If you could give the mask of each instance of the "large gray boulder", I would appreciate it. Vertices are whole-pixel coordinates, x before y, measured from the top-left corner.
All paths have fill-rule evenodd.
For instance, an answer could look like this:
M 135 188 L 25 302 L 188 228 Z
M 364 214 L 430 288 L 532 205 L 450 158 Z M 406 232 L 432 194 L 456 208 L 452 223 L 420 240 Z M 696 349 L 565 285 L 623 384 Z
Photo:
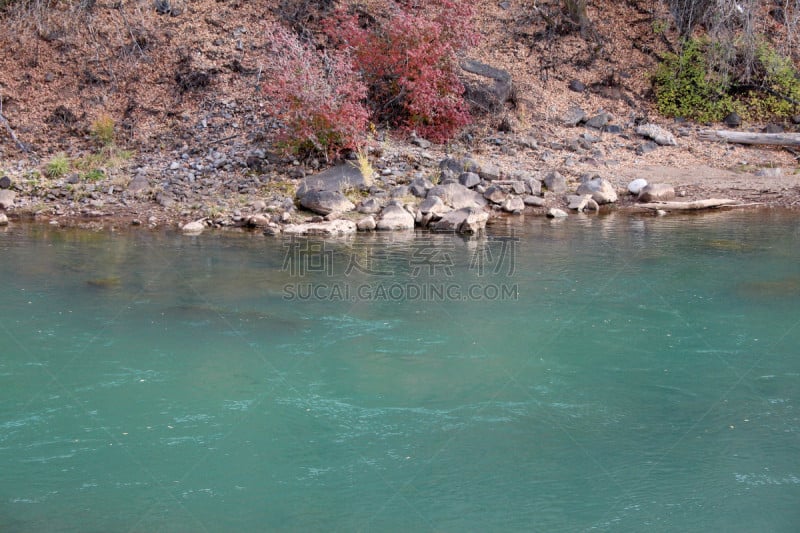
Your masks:
M 376 229 L 386 231 L 406 230 L 414 228 L 415 222 L 414 216 L 401 206 L 395 203 L 391 203 L 384 208 L 376 225 Z
M 545 176 L 544 180 L 544 184 L 548 191 L 558 194 L 561 194 L 567 192 L 567 185 L 566 178 L 557 171 L 551 171 Z
M 613 185 L 604 179 L 597 176 L 584 182 L 577 188 L 577 195 L 581 196 L 588 195 L 599 204 L 606 204 L 616 202 L 618 197 Z
M 435 196 L 440 197 L 445 204 L 457 210 L 464 208 L 481 208 L 487 205 L 486 199 L 480 194 L 458 183 L 449 183 L 442 185 L 437 185 L 428 191 L 428 197 Z
M 302 206 L 311 211 L 323 215 L 327 215 L 331 213 L 338 213 L 352 211 L 356 207 L 345 195 L 338 191 L 331 191 L 321 190 L 319 191 L 309 191 L 301 197 L 300 202 Z
M 370 185 L 355 165 L 348 163 L 343 163 L 327 169 L 315 175 L 304 178 L 300 183 L 297 189 L 296 196 L 302 199 L 308 192 L 315 191 L 323 191 L 338 192 L 345 191 L 349 189 L 357 189 L 366 188 Z
M 435 222 L 431 223 L 431 229 L 438 232 L 451 232 L 467 234 L 476 233 L 484 229 L 488 220 L 489 215 L 481 209 L 471 208 L 464 208 L 444 214 L 441 219 Z

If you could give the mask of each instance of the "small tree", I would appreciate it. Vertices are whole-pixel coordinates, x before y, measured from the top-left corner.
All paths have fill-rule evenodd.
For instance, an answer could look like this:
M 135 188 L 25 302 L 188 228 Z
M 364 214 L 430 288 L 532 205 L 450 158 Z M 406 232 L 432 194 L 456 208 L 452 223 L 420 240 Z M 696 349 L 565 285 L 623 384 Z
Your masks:
M 320 52 L 310 44 L 301 42 L 297 36 L 281 26 L 274 25 L 266 34 L 271 58 L 265 69 L 266 80 L 262 87 L 269 111 L 282 123 L 284 130 L 281 140 L 286 150 L 301 155 L 319 153 L 329 158 L 339 155 L 342 150 L 359 148 L 364 142 L 369 113 L 363 102 L 367 94 L 367 88 L 353 68 L 353 63 L 346 50 L 329 50 Z
M 472 12 L 471 4 L 466 0 L 430 0 L 426 2 L 387 0 L 382 4 L 386 9 L 368 23 L 366 13 L 355 10 L 339 9 L 335 17 L 328 20 L 326 31 L 336 48 L 350 51 L 369 88 L 370 104 L 376 121 L 384 121 L 403 130 L 414 130 L 434 141 L 443 142 L 453 137 L 458 130 L 471 121 L 463 96 L 464 88 L 458 77 L 458 54 L 475 41 L 475 35 L 471 28 Z

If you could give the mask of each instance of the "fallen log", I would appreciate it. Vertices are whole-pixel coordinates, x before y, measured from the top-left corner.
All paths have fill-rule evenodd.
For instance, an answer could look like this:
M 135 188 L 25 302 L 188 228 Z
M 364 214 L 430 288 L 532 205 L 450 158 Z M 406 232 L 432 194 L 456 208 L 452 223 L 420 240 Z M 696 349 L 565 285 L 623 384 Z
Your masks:
M 759 144 L 766 145 L 789 146 L 800 147 L 800 135 L 788 133 L 765 133 L 743 132 L 724 130 L 703 130 L 697 135 L 701 140 L 708 141 L 725 141 L 740 144 L 756 145 Z
M 647 209 L 674 211 L 686 211 L 708 209 L 723 207 L 741 206 L 738 201 L 730 199 L 717 199 L 713 198 L 709 199 L 683 202 L 677 201 L 652 202 L 648 203 L 636 204 L 636 207 Z

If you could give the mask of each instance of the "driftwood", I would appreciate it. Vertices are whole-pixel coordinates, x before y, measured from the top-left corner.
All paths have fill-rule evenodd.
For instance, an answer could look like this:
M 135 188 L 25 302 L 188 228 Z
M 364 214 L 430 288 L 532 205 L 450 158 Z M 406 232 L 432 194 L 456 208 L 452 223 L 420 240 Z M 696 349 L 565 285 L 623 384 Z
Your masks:
M 636 207 L 647 209 L 674 211 L 686 211 L 708 209 L 729 206 L 727 207 L 742 206 L 736 200 L 728 199 L 713 199 L 709 199 L 683 202 L 679 201 L 672 201 L 656 202 L 637 204 Z
M 706 141 L 724 141 L 741 144 L 758 145 L 758 144 L 767 145 L 789 146 L 800 147 L 800 135 L 788 133 L 764 133 L 742 132 L 723 130 L 704 130 L 699 133 L 699 139 Z

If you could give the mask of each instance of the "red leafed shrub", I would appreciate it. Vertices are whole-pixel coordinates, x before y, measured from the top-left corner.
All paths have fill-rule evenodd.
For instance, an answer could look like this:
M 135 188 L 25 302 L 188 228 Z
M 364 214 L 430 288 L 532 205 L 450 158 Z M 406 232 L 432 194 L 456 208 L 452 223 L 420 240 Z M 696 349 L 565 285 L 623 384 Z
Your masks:
M 387 121 L 391 126 L 416 132 L 436 142 L 443 142 L 451 138 L 471 120 L 463 98 L 464 88 L 457 75 L 457 54 L 475 41 L 475 34 L 471 29 L 472 9 L 469 0 L 385 0 L 386 9 L 376 20 L 366 21 L 354 12 L 341 9 L 327 21 L 325 29 L 337 49 L 351 52 L 369 87 L 369 100 L 376 121 Z
M 261 86 L 266 98 L 267 110 L 283 124 L 284 129 L 281 141 L 287 150 L 301 155 L 320 153 L 329 158 L 337 156 L 344 150 L 357 148 L 363 144 L 370 113 L 363 103 L 367 93 L 367 88 L 353 67 L 353 62 L 346 50 L 317 51 L 312 45 L 301 42 L 297 36 L 286 29 L 275 25 L 266 34 L 270 56 L 264 72 L 266 80 Z

